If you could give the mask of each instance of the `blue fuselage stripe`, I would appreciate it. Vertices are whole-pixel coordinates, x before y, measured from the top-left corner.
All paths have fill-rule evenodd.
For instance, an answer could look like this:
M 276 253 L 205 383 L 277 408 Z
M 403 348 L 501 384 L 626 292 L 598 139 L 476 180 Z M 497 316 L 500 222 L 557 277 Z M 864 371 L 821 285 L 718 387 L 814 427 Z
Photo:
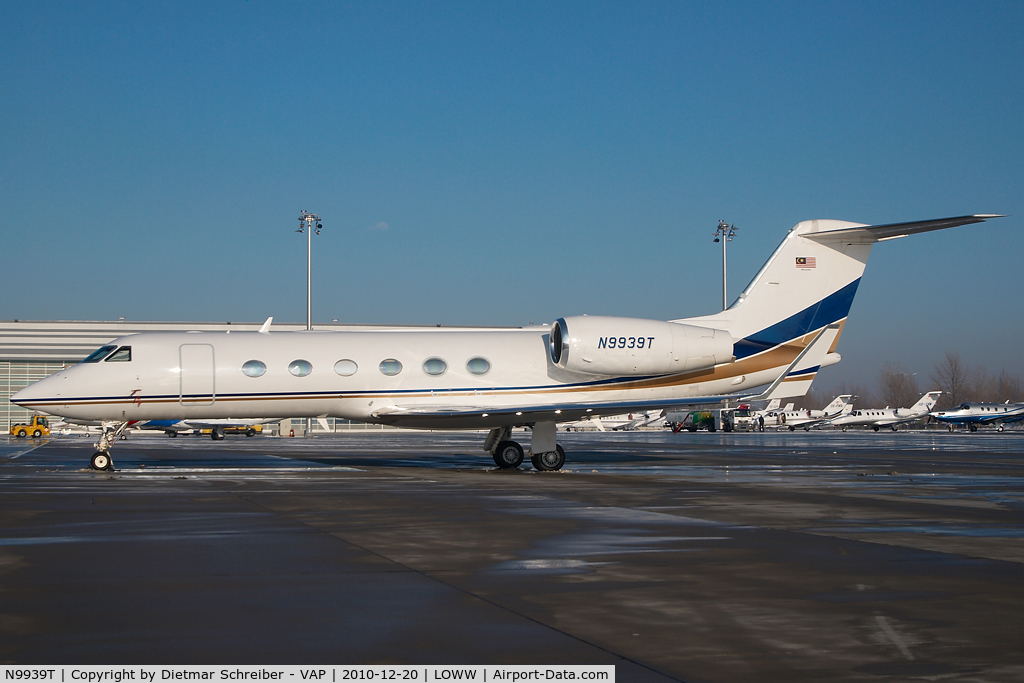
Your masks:
M 860 281 L 859 278 L 815 304 L 767 328 L 748 336 L 734 344 L 734 355 L 738 360 L 773 348 L 788 341 L 802 337 L 812 331 L 842 320 L 848 316 Z

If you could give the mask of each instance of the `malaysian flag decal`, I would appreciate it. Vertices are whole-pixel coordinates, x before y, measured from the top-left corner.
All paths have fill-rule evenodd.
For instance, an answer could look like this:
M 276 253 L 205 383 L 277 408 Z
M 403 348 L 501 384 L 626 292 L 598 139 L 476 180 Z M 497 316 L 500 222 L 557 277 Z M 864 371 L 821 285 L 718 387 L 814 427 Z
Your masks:
M 816 257 L 796 257 L 796 267 L 802 269 L 812 269 L 816 267 Z

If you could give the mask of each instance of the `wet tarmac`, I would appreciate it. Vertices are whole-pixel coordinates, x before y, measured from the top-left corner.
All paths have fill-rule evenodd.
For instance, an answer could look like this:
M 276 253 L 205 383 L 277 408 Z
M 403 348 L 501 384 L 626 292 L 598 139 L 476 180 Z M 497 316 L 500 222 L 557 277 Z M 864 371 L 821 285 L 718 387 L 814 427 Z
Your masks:
M 94 664 L 615 664 L 619 681 L 875 681 L 881 680 L 1024 681 L 1024 433 L 852 433 L 678 434 L 656 432 L 559 434 L 568 456 L 563 472 L 498 471 L 481 449 L 482 433 L 357 432 L 301 439 L 134 436 L 115 445 L 113 473 L 85 470 L 92 449 L 88 439 L 0 440 L 0 663 Z

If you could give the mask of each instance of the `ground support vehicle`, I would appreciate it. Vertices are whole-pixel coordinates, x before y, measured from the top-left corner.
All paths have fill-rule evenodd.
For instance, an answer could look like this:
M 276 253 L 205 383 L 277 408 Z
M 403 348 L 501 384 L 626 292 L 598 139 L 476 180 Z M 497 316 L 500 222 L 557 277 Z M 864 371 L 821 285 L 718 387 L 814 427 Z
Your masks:
M 31 435 L 33 438 L 37 438 L 50 435 L 50 429 L 48 421 L 46 417 L 35 415 L 37 416 L 33 416 L 29 424 L 15 424 L 10 427 L 9 434 L 21 438 Z

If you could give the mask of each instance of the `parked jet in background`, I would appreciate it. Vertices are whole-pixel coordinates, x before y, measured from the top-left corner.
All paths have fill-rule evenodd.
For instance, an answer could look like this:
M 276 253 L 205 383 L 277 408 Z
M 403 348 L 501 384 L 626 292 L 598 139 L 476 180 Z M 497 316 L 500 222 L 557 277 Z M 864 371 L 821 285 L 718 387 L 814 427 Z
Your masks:
M 211 439 L 216 440 L 221 440 L 225 438 L 225 428 L 232 428 L 245 429 L 246 436 L 253 436 L 258 432 L 253 426 L 265 424 L 274 420 L 268 419 L 247 419 L 243 420 L 227 418 L 225 419 L 199 419 L 177 420 L 147 420 L 130 425 L 135 429 L 164 431 L 170 437 L 175 437 L 181 432 L 190 432 L 207 429 L 211 430 Z
M 857 409 L 848 414 L 832 419 L 829 424 L 842 427 L 842 431 L 846 431 L 849 426 L 870 426 L 876 433 L 882 427 L 888 427 L 893 431 L 897 431 L 899 425 L 926 417 L 934 406 L 942 391 L 932 391 L 924 394 L 911 408 Z
M 822 410 L 805 409 L 768 412 L 765 417 L 765 426 L 786 427 L 792 432 L 798 427 L 808 430 L 815 426 L 839 416 L 849 413 L 852 409 L 852 405 L 849 401 L 853 395 L 839 395 L 831 403 Z
M 1024 403 L 1012 403 L 1008 401 L 1002 404 L 994 403 L 963 403 L 957 409 L 929 413 L 932 419 L 949 424 L 949 431 L 953 432 L 957 424 L 966 425 L 971 432 L 977 431 L 978 425 L 989 424 L 997 424 L 997 431 L 1003 431 L 1004 424 L 1024 420 Z
M 610 428 L 613 431 L 630 431 L 642 427 L 655 425 L 664 418 L 664 411 L 659 410 L 641 412 L 616 415 L 586 417 L 564 425 L 565 431 L 585 431 L 589 430 L 606 431 Z
M 20 390 L 10 400 L 24 407 L 76 418 L 103 420 L 104 430 L 90 464 L 99 470 L 112 468 L 109 449 L 129 423 L 144 420 L 184 420 L 200 418 L 328 416 L 409 428 L 490 430 L 483 446 L 499 467 L 518 467 L 524 459 L 524 448 L 510 439 L 513 426 L 531 426 L 531 460 L 538 470 L 560 470 L 566 457 L 556 440 L 558 422 L 576 420 L 593 413 L 615 414 L 684 405 L 804 395 L 820 368 L 840 361 L 835 349 L 874 243 L 918 233 L 982 222 L 995 215 L 974 215 L 915 222 L 871 226 L 835 220 L 808 220 L 795 225 L 730 308 L 712 315 L 667 321 L 597 316 L 569 316 L 548 325 L 505 329 L 452 329 L 271 332 L 268 322 L 260 332 L 160 332 L 131 335 L 112 341 L 83 361 Z M 751 396 L 752 389 L 771 384 L 766 392 Z

